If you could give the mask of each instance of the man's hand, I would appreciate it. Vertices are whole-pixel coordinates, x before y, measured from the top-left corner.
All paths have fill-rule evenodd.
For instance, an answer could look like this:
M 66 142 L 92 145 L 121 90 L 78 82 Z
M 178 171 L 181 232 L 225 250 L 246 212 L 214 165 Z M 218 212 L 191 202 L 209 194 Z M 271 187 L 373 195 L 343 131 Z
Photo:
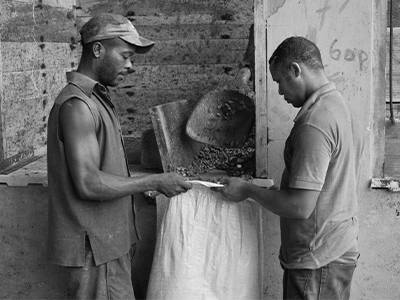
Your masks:
M 161 193 L 168 197 L 172 197 L 186 192 L 192 188 L 191 184 L 185 181 L 183 177 L 177 174 L 173 173 L 164 173 L 158 175 L 157 182 L 158 182 L 156 190 L 160 193 Z
M 218 192 L 227 199 L 234 202 L 239 202 L 244 200 L 248 198 L 248 187 L 251 183 L 248 182 L 240 178 L 234 177 L 232 177 L 228 179 L 227 184 L 223 187 L 211 187 L 212 190 Z

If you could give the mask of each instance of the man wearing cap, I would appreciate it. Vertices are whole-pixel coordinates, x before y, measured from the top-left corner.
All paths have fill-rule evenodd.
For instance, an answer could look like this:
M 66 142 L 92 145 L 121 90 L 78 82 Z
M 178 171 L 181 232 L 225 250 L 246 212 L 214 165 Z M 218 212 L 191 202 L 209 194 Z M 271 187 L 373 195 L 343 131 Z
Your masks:
M 56 99 L 48 120 L 48 136 L 47 147 L 49 202 L 48 258 L 51 262 L 68 268 L 68 295 L 74 299 L 135 299 L 131 281 L 131 260 L 138 237 L 135 221 L 133 194 L 154 190 L 169 197 L 185 192 L 192 186 L 175 173 L 130 176 L 120 127 L 115 108 L 109 96 L 108 87 L 117 86 L 132 69 L 131 60 L 135 53 L 147 53 L 153 46 L 153 42 L 140 36 L 129 20 L 122 16 L 111 14 L 103 14 L 92 18 L 81 29 L 82 56 L 77 71 L 67 73 L 67 83 Z

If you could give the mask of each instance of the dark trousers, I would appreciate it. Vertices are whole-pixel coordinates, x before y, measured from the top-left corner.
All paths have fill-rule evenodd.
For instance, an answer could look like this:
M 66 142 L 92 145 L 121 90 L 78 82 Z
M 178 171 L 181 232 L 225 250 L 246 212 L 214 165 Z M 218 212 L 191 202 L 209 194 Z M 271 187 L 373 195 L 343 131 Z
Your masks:
M 298 299 L 311 300 L 350 300 L 350 291 L 353 274 L 356 267 L 357 261 L 359 255 L 358 252 L 347 252 L 339 259 L 330 263 L 327 265 L 315 270 L 307 269 L 288 269 L 284 268 L 283 285 L 283 299 L 292 300 Z
M 109 300 L 113 299 L 134 300 L 135 298 L 131 278 L 131 261 L 134 252 L 134 248 L 124 256 L 115 260 L 96 266 L 94 260 L 92 251 L 87 240 L 85 255 L 85 267 L 68 267 L 67 269 L 69 277 L 68 288 L 68 297 L 71 299 L 83 299 L 87 300 L 92 299 L 105 299 Z

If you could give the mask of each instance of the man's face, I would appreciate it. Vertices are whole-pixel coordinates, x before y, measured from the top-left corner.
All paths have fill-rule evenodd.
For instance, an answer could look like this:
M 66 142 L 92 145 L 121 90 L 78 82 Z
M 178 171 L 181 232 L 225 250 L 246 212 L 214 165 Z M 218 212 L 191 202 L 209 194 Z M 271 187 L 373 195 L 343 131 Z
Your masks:
M 135 46 L 134 46 L 119 39 L 116 43 L 105 47 L 105 52 L 100 66 L 98 75 L 99 81 L 102 85 L 108 86 L 115 87 L 123 80 L 125 76 L 131 72 L 133 67 L 132 63 L 132 59 L 135 53 Z
M 305 90 L 303 82 L 299 72 L 295 69 L 291 69 L 283 73 L 282 71 L 282 67 L 271 64 L 270 67 L 270 71 L 272 78 L 278 85 L 278 93 L 283 96 L 287 103 L 291 104 L 297 108 L 302 106 L 306 100 L 305 94 Z

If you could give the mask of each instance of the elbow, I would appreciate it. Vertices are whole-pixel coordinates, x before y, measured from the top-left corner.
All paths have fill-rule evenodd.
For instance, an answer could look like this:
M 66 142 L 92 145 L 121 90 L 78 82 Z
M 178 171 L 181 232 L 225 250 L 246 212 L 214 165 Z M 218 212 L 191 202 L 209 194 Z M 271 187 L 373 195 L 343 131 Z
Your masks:
M 310 219 L 308 218 L 312 215 L 309 213 L 299 213 L 296 218 L 297 219 L 301 220 L 305 220 Z
M 91 190 L 91 189 L 82 185 L 75 185 L 76 192 L 79 199 L 84 200 L 97 200 L 94 193 Z
M 82 200 L 101 200 L 101 193 L 97 192 L 99 190 L 94 182 L 88 178 L 83 178 L 81 179 L 76 181 L 75 184 L 75 188 L 78 198 Z
M 293 212 L 292 217 L 292 218 L 300 220 L 308 220 L 312 213 L 312 211 L 306 210 L 307 209 L 297 207 Z

